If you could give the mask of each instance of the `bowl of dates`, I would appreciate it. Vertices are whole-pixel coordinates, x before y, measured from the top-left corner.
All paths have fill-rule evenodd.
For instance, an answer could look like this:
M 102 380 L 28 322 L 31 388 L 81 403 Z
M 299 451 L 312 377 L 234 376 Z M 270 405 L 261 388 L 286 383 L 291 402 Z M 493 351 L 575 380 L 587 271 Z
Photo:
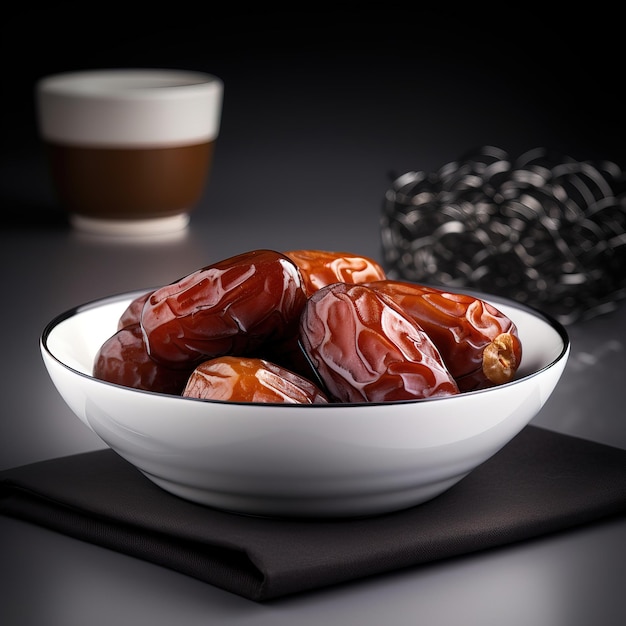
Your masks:
M 376 515 L 419 505 L 452 487 L 499 450 L 535 417 L 558 384 L 571 350 L 567 333 L 561 323 L 531 307 L 498 297 L 390 279 L 376 261 L 352 253 L 315 250 L 274 251 L 260 249 L 219 260 L 163 286 L 104 297 L 59 314 L 45 328 L 39 341 L 43 360 L 54 385 L 71 410 L 110 447 L 161 488 L 177 496 L 218 509 L 252 515 L 323 518 Z

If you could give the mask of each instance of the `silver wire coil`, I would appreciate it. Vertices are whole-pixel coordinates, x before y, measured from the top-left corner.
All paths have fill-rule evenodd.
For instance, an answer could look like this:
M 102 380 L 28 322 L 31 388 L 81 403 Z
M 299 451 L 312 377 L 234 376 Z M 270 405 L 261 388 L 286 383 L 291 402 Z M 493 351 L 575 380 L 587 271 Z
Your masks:
M 380 223 L 383 261 L 389 277 L 456 288 L 468 288 L 506 297 L 540 309 L 566 324 L 614 310 L 626 295 L 626 193 L 624 172 L 614 163 L 580 161 L 539 148 L 526 152 L 515 160 L 498 147 L 485 146 L 459 160 L 448 163 L 435 172 L 412 171 L 397 177 L 386 193 Z

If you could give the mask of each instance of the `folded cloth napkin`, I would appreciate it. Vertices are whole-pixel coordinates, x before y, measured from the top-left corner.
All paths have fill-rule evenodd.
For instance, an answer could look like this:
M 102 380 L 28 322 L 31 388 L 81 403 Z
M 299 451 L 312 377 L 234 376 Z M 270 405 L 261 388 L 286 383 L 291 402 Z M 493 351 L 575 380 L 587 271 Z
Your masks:
M 160 489 L 114 452 L 107 449 L 40 462 L 0 472 L 0 513 L 33 522 L 62 533 L 165 566 L 253 600 L 260 601 L 512 543 L 597 520 L 605 516 L 626 513 L 626 451 L 529 425 L 509 444 L 448 491 L 427 503 L 399 512 L 360 519 L 275 519 L 231 514 L 185 501 Z

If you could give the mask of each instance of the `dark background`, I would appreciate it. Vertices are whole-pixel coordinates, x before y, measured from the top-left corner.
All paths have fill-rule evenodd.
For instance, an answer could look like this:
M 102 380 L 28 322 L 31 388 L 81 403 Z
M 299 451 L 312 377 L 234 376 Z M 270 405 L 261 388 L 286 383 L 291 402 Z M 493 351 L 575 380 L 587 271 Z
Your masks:
M 499 146 L 514 156 L 540 145 L 581 160 L 612 160 L 624 167 L 626 148 L 622 101 L 618 94 L 624 57 L 618 18 L 596 4 L 582 13 L 508 9 L 507 14 L 481 8 L 415 5 L 408 9 L 389 3 L 367 10 L 359 4 L 332 9 L 253 7 L 177 2 L 164 5 L 104 4 L 60 2 L 43 9 L 13 7 L 5 10 L 0 32 L 3 84 L 1 127 L 0 190 L 4 223 L 14 226 L 54 225 L 63 219 L 50 188 L 37 140 L 33 95 L 36 79 L 55 72 L 102 67 L 178 67 L 213 72 L 225 81 L 225 93 L 222 126 L 212 181 L 219 186 L 221 164 L 242 173 L 213 194 L 235 193 L 266 205 L 279 204 L 304 211 L 339 198 L 377 209 L 392 176 L 411 170 L 434 170 L 481 145 Z
M 377 256 L 379 216 L 391 175 L 411 170 L 432 171 L 483 144 L 499 146 L 514 156 L 541 145 L 583 159 L 611 159 L 626 166 L 626 147 L 621 88 L 624 61 L 622 20 L 597 2 L 581 12 L 546 13 L 547 7 L 486 9 L 474 7 L 380 4 L 378 8 L 309 9 L 305 3 L 286 10 L 235 2 L 224 8 L 212 3 L 93 3 L 55 2 L 40 10 L 21 2 L 0 10 L 0 57 L 2 81 L 0 131 L 0 229 L 5 229 L 0 247 L 3 347 L 0 465 L 2 469 L 100 447 L 99 439 L 78 421 L 55 390 L 41 362 L 37 338 L 47 322 L 64 310 L 105 295 L 164 284 L 211 262 L 254 248 L 327 248 Z M 36 614 L 36 624 L 105 623 L 204 623 L 208 621 L 295 624 L 382 622 L 390 615 L 423 616 L 431 623 L 484 624 L 503 614 L 502 623 L 615 624 L 623 613 L 623 527 L 620 522 L 472 558 L 302 598 L 267 607 L 251 606 L 210 587 L 140 561 L 5 519 L 0 567 L 4 604 L 23 623 Z M 33 91 L 37 78 L 60 71 L 131 66 L 185 68 L 213 72 L 225 82 L 224 110 L 211 180 L 187 235 L 179 241 L 131 246 L 92 240 L 71 232 L 50 188 L 35 125 Z M 626 448 L 626 431 L 623 417 L 624 307 L 614 313 L 570 326 L 573 351 L 565 374 L 536 424 Z

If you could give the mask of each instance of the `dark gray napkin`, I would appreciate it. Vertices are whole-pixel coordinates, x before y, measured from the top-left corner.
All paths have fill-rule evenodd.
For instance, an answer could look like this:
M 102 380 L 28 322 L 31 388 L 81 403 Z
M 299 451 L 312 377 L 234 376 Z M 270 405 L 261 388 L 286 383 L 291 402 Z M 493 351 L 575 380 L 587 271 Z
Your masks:
M 508 445 L 447 492 L 425 504 L 399 512 L 369 518 L 334 520 L 295 520 L 249 517 L 218 511 L 177 498 L 158 488 L 116 453 L 107 449 L 40 462 L 0 472 L 0 513 L 33 522 L 62 533 L 165 566 L 253 600 L 261 601 L 520 541 L 626 512 L 626 451 L 536 427 L 528 426 Z

